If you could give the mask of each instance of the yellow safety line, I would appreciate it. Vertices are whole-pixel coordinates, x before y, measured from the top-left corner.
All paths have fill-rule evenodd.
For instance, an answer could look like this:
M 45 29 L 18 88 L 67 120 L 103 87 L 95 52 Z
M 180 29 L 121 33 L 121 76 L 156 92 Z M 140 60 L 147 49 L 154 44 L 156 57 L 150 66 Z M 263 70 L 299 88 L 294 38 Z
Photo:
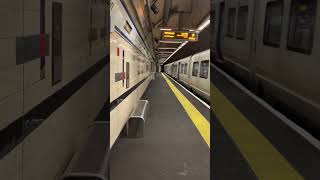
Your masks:
M 213 110 L 220 123 L 221 123 L 229 135 L 233 140 L 255 173 L 259 180 L 300 180 L 304 179 L 290 164 L 256 128 L 250 122 L 211 82 L 211 99 L 214 104 Z
M 187 98 L 183 95 L 167 77 L 163 74 L 162 75 L 169 86 L 181 104 L 196 127 L 200 133 L 202 137 L 206 143 L 209 147 L 210 149 L 210 124 L 208 120 L 199 112 Z

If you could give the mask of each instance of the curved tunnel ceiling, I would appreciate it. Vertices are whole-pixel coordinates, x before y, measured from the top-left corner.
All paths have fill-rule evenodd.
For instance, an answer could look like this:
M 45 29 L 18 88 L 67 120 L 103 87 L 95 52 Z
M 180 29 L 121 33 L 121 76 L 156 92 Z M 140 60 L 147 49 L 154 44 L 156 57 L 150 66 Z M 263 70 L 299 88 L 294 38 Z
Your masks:
M 210 48 L 210 41 L 207 39 L 210 39 L 210 26 L 207 26 L 199 35 L 199 40 L 196 42 L 189 42 L 178 51 L 180 53 L 176 53 L 169 58 L 164 64 L 167 64 L 178 60 L 192 55 L 202 51 L 206 50 Z
M 149 42 L 153 47 L 156 58 L 160 64 L 171 54 L 168 52 L 173 52 L 173 49 L 162 49 L 165 48 L 175 48 L 179 47 L 180 43 L 171 44 L 160 42 L 161 36 L 160 28 L 165 27 L 173 29 L 196 29 L 199 25 L 205 18 L 209 16 L 210 12 L 210 0 L 132 0 L 133 3 L 139 16 L 140 22 L 144 30 L 147 35 Z

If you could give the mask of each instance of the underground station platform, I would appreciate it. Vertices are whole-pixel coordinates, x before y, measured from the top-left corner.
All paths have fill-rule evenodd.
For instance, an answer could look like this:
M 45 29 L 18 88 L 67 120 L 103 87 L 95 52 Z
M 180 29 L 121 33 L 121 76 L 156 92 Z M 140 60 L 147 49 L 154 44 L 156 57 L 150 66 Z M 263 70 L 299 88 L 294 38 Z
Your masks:
M 320 178 L 318 164 L 320 157 L 320 146 L 319 141 L 299 126 L 274 109 L 260 98 L 256 96 L 218 67 L 211 63 L 211 71 L 214 75 L 211 79 L 211 102 L 214 102 L 212 109 L 211 120 L 212 124 L 211 128 L 212 138 L 211 156 L 212 168 L 211 176 L 214 179 L 239 179 L 254 180 L 258 179 L 273 180 L 289 180 L 306 179 L 315 180 Z
M 115 180 L 129 179 L 154 180 L 170 180 L 175 179 L 192 180 L 197 179 L 210 180 L 210 109 L 189 93 L 169 76 L 158 72 L 142 97 L 150 102 L 149 117 L 145 124 L 144 137 L 134 139 L 123 137 L 119 138 L 111 150 L 110 171 L 110 179 Z
M 317 164 L 320 157 L 319 144 L 318 140 L 275 110 L 265 102 L 254 95 L 222 70 L 212 64 L 211 67 L 211 90 L 211 108 L 170 76 L 164 73 L 157 73 L 142 97 L 150 102 L 149 117 L 145 124 L 144 137 L 133 139 L 124 136 L 118 139 L 111 151 L 110 174 L 111 179 L 213 179 L 250 179 L 254 180 L 261 179 L 282 179 L 317 179 L 319 175 Z

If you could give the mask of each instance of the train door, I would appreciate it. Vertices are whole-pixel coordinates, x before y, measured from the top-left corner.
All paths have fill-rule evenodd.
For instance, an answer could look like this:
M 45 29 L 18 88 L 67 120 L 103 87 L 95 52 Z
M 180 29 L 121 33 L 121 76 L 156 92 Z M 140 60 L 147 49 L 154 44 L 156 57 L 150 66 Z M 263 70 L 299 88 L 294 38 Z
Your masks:
M 179 79 L 181 70 L 181 66 L 180 68 L 181 64 L 179 61 L 178 66 L 178 70 L 177 79 Z
M 190 69 L 191 65 L 191 60 L 192 56 L 190 56 L 189 60 L 186 62 L 188 62 L 187 65 L 187 72 L 188 80 L 190 80 L 190 71 L 191 67 Z
M 225 6 L 225 2 L 221 2 L 219 5 L 219 11 L 218 20 L 218 24 L 216 40 L 216 53 L 218 57 L 218 58 L 222 60 L 223 56 L 222 58 L 221 44 L 223 36 L 224 17 L 222 16 L 224 16 Z

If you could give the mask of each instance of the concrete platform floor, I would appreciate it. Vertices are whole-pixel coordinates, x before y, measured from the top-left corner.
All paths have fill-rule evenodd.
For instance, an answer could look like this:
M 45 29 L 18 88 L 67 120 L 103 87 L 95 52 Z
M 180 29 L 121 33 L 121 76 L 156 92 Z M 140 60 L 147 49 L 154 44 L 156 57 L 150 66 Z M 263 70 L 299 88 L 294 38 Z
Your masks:
M 161 75 L 156 73 L 156 80 L 152 81 L 142 98 L 150 101 L 150 112 L 148 121 L 146 122 L 145 133 L 145 137 L 140 139 L 135 139 L 119 138 L 111 150 L 110 175 L 112 180 L 210 180 L 210 150 L 183 108 Z M 210 114 L 210 110 L 208 110 L 203 114 Z M 179 91 L 184 91 L 180 87 Z

